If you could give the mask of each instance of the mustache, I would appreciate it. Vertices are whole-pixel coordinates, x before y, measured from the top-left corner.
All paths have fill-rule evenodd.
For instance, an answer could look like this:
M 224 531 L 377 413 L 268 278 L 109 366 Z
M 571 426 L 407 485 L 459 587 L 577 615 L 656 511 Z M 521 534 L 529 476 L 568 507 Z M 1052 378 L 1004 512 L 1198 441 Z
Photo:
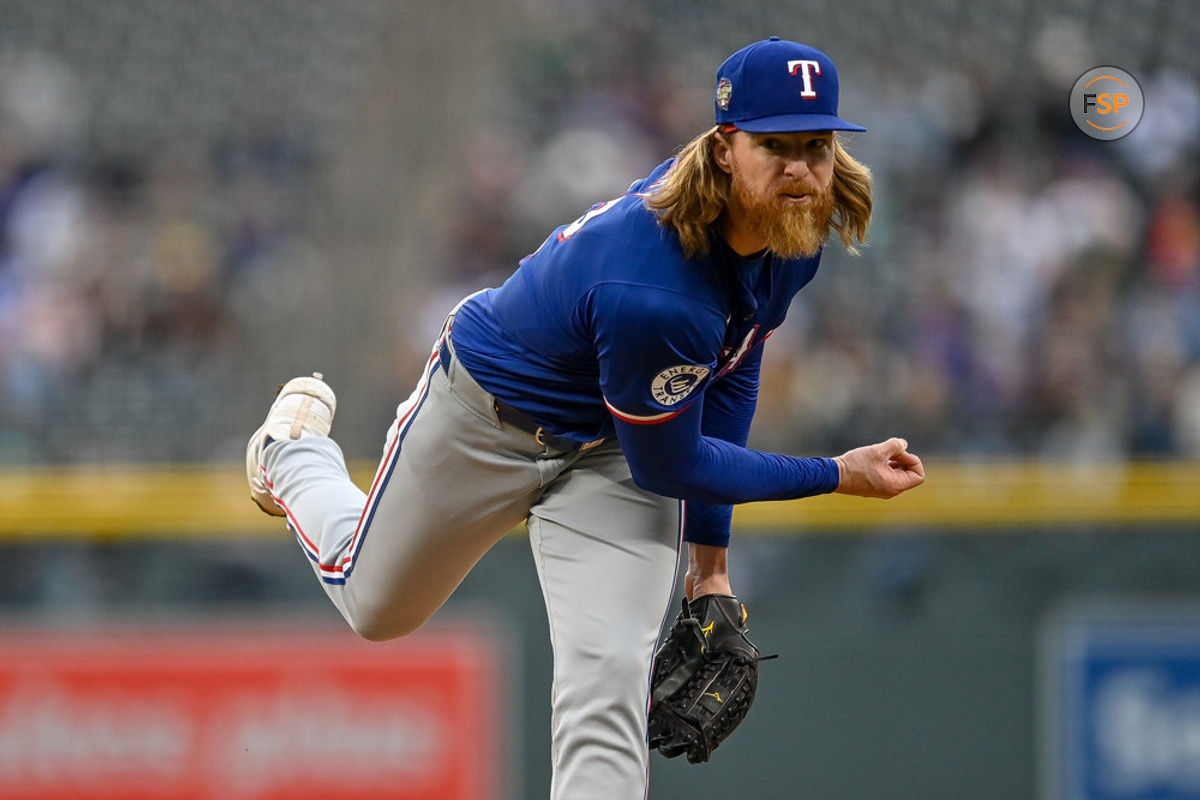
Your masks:
M 825 192 L 819 186 L 802 183 L 798 184 L 790 184 L 780 188 L 779 194 L 796 195 L 809 195 L 820 196 Z

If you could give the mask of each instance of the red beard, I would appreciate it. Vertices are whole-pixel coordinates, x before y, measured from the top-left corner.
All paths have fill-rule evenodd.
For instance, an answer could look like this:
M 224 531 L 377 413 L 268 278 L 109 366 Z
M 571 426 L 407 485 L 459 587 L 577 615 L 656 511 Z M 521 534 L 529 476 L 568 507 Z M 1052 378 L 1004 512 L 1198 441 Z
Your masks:
M 809 257 L 815 255 L 828 239 L 834 204 L 832 187 L 818 192 L 807 186 L 795 188 L 800 192 L 809 192 L 809 203 L 795 205 L 787 202 L 785 197 L 777 195 L 764 199 L 751 193 L 735 167 L 732 177 L 729 205 L 767 247 L 777 255 L 786 258 Z

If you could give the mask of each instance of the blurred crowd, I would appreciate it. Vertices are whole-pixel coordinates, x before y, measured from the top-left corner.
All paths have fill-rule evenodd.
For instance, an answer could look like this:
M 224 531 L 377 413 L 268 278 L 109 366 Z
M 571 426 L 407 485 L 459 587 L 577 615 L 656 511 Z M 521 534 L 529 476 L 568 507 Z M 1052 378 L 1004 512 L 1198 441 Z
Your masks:
M 906 435 L 921 454 L 1026 456 L 1068 460 L 1200 457 L 1200 57 L 1130 66 L 1146 91 L 1145 116 L 1133 134 L 1116 143 L 1094 142 L 1073 126 L 1065 92 L 1082 69 L 1067 57 L 1072 31 L 1047 30 L 1029 51 L 1037 58 L 1023 71 L 991 74 L 970 60 L 924 66 L 887 52 L 844 51 L 822 41 L 843 71 L 843 115 L 870 128 L 846 143 L 876 174 L 876 210 L 869 248 L 855 258 L 831 244 L 818 276 L 769 345 L 754 443 L 787 452 L 828 453 L 893 433 Z M 120 153 L 88 150 L 86 106 L 69 70 L 51 54 L 10 46 L 0 52 L 0 463 L 125 459 L 205 460 L 214 456 L 228 424 L 209 399 L 213 386 L 235 386 L 253 354 L 244 347 L 263 305 L 273 300 L 280 276 L 329 266 L 312 229 L 326 165 L 304 116 L 257 97 L 214 135 Z M 709 77 L 720 57 L 744 41 L 713 42 L 685 51 L 663 46 L 655 21 L 642 13 L 592 12 L 568 3 L 572 21 L 543 8 L 545 28 L 529 27 L 501 47 L 495 80 L 480 88 L 481 124 L 462 148 L 452 207 L 420 292 L 394 299 L 406 320 L 392 335 L 397 352 L 422 352 L 450 302 L 472 290 L 501 282 L 554 226 L 571 220 L 597 200 L 613 197 L 710 123 Z M 413 361 L 368 353 L 363 356 L 407 370 Z
M 320 144 L 332 118 L 344 117 L 344 84 L 363 77 L 362 58 L 349 56 L 374 41 L 361 35 L 378 14 L 379 0 L 264 5 L 208 0 L 195 3 L 149 3 L 138 0 L 86 5 L 65 0 L 8 0 L 0 32 L 0 464 L 111 461 L 203 461 L 235 453 L 245 420 L 235 400 L 263 349 L 253 345 L 263 329 L 300 303 L 296 295 L 321 284 L 316 232 L 325 162 Z
M 77 104 L 70 73 L 43 53 L 9 54 L 0 87 L 0 462 L 136 459 L 149 456 L 187 461 L 205 456 L 206 418 L 220 411 L 203 405 L 221 372 L 237 367 L 239 319 L 253 312 L 255 278 L 303 242 L 314 160 L 304 143 L 261 106 L 240 117 L 241 125 L 210 141 L 178 141 L 143 151 L 94 153 L 79 149 L 78 119 L 52 116 Z

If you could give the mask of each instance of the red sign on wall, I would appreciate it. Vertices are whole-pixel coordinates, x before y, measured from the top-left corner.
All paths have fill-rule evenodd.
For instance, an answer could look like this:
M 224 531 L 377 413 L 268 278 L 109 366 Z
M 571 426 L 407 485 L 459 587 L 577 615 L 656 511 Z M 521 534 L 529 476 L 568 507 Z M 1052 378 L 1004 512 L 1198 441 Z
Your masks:
M 225 630 L 58 633 L 52 635 L 0 632 L 0 796 L 13 800 L 32 798 L 206 798 L 270 800 L 343 796 L 413 800 L 486 800 L 500 796 L 497 743 L 501 741 L 498 690 L 499 657 L 489 637 L 475 629 L 424 630 L 394 643 L 367 643 L 342 630 L 312 631 Z

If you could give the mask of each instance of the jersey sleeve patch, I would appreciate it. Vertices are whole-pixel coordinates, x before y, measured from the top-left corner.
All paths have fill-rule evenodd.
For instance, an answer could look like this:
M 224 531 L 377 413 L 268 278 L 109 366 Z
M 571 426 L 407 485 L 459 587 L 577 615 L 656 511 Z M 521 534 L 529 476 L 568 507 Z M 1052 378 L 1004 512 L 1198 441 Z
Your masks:
M 650 393 L 656 403 L 662 406 L 671 407 L 678 405 L 696 390 L 712 370 L 704 365 L 681 364 L 662 370 L 654 376 L 650 383 Z M 621 411 L 605 398 L 605 404 L 611 413 L 623 421 L 634 424 L 653 424 L 669 420 L 682 413 L 684 408 L 655 413 L 639 415 Z
M 650 392 L 655 401 L 664 406 L 674 406 L 686 398 L 700 385 L 710 372 L 710 368 L 706 366 L 684 364 L 667 368 L 659 372 L 651 381 Z

